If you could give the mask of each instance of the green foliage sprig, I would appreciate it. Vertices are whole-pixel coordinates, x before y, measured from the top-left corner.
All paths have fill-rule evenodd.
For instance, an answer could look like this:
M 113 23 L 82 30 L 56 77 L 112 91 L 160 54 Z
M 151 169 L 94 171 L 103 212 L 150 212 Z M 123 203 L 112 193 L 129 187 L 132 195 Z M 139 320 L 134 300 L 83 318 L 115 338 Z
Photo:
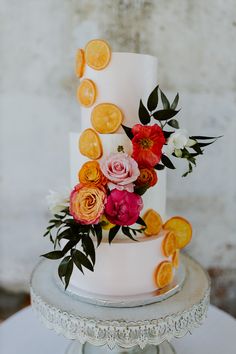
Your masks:
M 96 260 L 96 252 L 93 238 L 97 239 L 97 248 L 100 245 L 103 237 L 102 222 L 97 224 L 83 225 L 73 219 L 69 212 L 69 208 L 66 208 L 51 219 L 44 235 L 44 237 L 48 237 L 53 244 L 54 250 L 41 256 L 53 260 L 62 259 L 58 267 L 58 275 L 65 285 L 65 289 L 67 288 L 69 283 L 74 265 L 84 274 L 84 267 L 93 272 Z M 108 237 L 109 243 L 113 241 L 121 227 L 123 234 L 133 240 L 138 241 L 133 237 L 145 230 L 146 225 L 140 216 L 136 222 L 136 223 L 142 225 L 142 228 L 135 229 L 128 226 L 122 226 L 116 225 L 110 229 Z M 61 240 L 67 241 L 63 248 L 61 248 Z M 80 249 L 77 249 L 78 245 Z
M 140 100 L 138 113 L 140 122 L 144 125 L 150 124 L 152 118 L 154 118 L 162 129 L 164 135 L 166 140 L 176 131 L 172 129 L 171 131 L 165 130 L 168 126 L 175 129 L 179 129 L 180 128 L 178 120 L 175 116 L 181 111 L 177 109 L 179 101 L 179 94 L 177 93 L 174 99 L 171 103 L 165 94 L 158 85 L 154 89 L 149 96 L 147 102 L 147 106 Z M 188 164 L 188 170 L 181 177 L 185 177 L 193 171 L 193 167 L 196 166 L 196 157 L 199 155 L 203 155 L 204 151 L 203 148 L 214 143 L 220 136 L 216 137 L 200 136 L 190 136 L 189 138 L 193 141 L 191 146 L 176 150 L 171 155 L 176 158 L 181 158 L 186 160 Z M 173 170 L 175 167 L 173 163 L 166 154 L 162 154 L 161 161 L 162 162 L 153 167 L 157 170 L 162 170 L 166 167 Z M 131 141 L 133 137 L 132 128 L 122 125 L 123 129 Z M 162 107 L 158 109 L 159 102 L 161 101 Z M 202 142 L 202 140 L 206 140 L 206 142 Z

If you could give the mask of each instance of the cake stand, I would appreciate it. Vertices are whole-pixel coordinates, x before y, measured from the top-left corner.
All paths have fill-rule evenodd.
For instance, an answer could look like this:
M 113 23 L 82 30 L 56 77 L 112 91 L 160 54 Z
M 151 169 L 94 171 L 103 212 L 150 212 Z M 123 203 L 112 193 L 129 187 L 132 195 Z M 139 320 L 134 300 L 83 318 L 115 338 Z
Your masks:
M 46 326 L 69 339 L 73 340 L 66 354 L 100 354 L 111 353 L 122 354 L 131 353 L 136 354 L 140 353 L 153 354 L 172 354 L 176 352 L 169 342 L 172 338 L 182 337 L 197 327 L 201 325 L 206 316 L 209 303 L 210 287 L 210 281 L 208 275 L 198 263 L 188 256 L 182 254 L 181 261 L 185 265 L 186 273 L 185 282 L 179 292 L 160 302 L 136 307 L 126 308 L 104 307 L 83 302 L 65 290 L 55 282 L 56 261 L 43 260 L 34 270 L 31 281 L 31 293 L 32 305 L 41 320 Z

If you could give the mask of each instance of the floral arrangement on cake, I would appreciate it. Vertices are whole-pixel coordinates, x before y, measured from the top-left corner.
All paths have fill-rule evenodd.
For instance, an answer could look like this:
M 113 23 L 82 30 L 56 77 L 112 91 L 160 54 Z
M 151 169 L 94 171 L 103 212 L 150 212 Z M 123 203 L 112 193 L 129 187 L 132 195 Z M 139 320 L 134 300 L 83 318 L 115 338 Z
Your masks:
M 83 164 L 78 173 L 78 184 L 74 187 L 69 196 L 61 199 L 55 194 L 51 194 L 49 200 L 54 216 L 50 221 L 44 236 L 48 236 L 54 246 L 54 250 L 42 256 L 51 259 L 62 259 L 58 268 L 58 273 L 67 289 L 74 265 L 83 273 L 85 267 L 93 272 L 96 260 L 96 249 L 100 244 L 105 234 L 110 244 L 119 232 L 134 241 L 138 240 L 137 235 L 142 234 L 147 237 L 159 234 L 162 229 L 172 231 L 166 239 L 163 245 L 164 254 L 168 256 L 172 254 L 176 259 L 178 250 L 186 246 L 190 241 L 192 232 L 190 224 L 183 218 L 172 218 L 164 223 L 158 213 L 152 209 L 148 210 L 142 215 L 143 204 L 142 195 L 158 183 L 158 172 L 164 168 L 175 169 L 172 159 L 176 158 L 186 160 L 189 168 L 183 175 L 184 177 L 191 173 L 196 163 L 197 156 L 202 155 L 205 147 L 213 143 L 218 137 L 196 136 L 189 136 L 186 130 L 180 128 L 177 118 L 179 96 L 178 93 L 171 104 L 158 85 L 150 94 L 145 106 L 141 99 L 137 109 L 140 123 L 130 127 L 124 125 L 122 112 L 116 105 L 106 103 L 95 106 L 91 116 L 91 122 L 94 129 L 87 129 L 81 134 L 79 142 L 80 153 L 86 156 L 89 160 Z M 117 151 L 104 156 L 99 134 L 115 132 L 121 125 L 132 144 L 132 153 L 128 155 L 123 146 L 117 146 Z M 102 70 L 110 61 L 110 52 L 102 42 L 101 61 L 93 54 L 90 41 L 84 53 L 80 48 L 77 57 L 77 76 L 81 77 L 84 71 L 83 66 L 85 62 L 96 70 Z M 85 79 L 80 84 L 77 96 L 82 105 L 89 107 L 96 102 L 96 86 L 90 79 Z M 113 117 L 108 124 L 103 120 L 104 110 L 107 116 Z M 63 240 L 63 248 L 59 247 Z M 97 243 L 95 248 L 94 237 Z

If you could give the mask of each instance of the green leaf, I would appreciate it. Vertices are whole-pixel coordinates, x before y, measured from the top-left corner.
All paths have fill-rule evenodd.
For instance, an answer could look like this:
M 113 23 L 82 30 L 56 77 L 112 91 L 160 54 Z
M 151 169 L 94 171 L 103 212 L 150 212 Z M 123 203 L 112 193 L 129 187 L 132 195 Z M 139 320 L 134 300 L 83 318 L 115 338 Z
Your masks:
M 168 125 L 177 129 L 179 129 L 179 124 L 177 120 L 176 119 L 172 119 L 167 122 Z
M 134 189 L 134 193 L 135 193 L 141 196 L 142 195 L 146 192 L 149 187 L 148 185 L 143 185 L 145 186 L 135 186 Z
M 43 237 L 46 237 L 50 232 L 50 230 L 48 230 L 44 233 Z
M 171 132 L 167 131 L 164 131 L 163 129 L 163 133 L 166 140 L 167 139 L 171 136 L 170 135 L 174 133 L 174 131 L 169 131 Z
M 212 144 L 217 140 L 215 139 L 214 141 L 206 143 L 198 143 L 199 148 L 200 147 L 204 147 Z
M 136 223 L 145 227 L 146 227 L 146 224 L 144 220 L 139 216 L 137 220 L 136 219 Z
M 179 111 L 180 110 L 164 109 L 163 110 L 159 110 L 155 112 L 152 114 L 155 119 L 160 121 L 167 120 L 168 120 L 176 115 Z
M 102 228 L 100 224 L 97 224 L 93 225 L 93 227 L 95 231 L 97 239 L 97 247 L 99 246 L 102 240 Z
M 57 240 L 59 241 L 64 238 L 65 239 L 66 239 L 70 240 L 72 237 L 71 229 L 69 228 L 68 228 L 64 230 L 59 234 L 58 233 Z
M 151 111 L 155 110 L 158 104 L 158 87 L 160 86 L 156 86 L 149 96 L 148 98 L 147 105 L 149 111 Z
M 200 146 L 199 147 L 199 143 L 196 143 L 196 144 L 190 147 L 192 149 L 198 153 L 199 154 L 203 154 L 203 152 Z
M 122 232 L 132 240 L 134 241 L 138 241 L 131 235 L 130 228 L 128 227 L 122 226 Z
M 151 118 L 149 113 L 145 106 L 143 104 L 142 100 L 140 100 L 139 111 L 138 111 L 140 122 L 145 125 L 149 123 L 150 123 Z
M 170 109 L 170 105 L 169 101 L 166 96 L 162 91 L 163 90 L 160 90 L 161 94 L 162 106 L 163 104 L 163 109 L 166 110 Z
M 129 139 L 132 140 L 134 136 L 132 132 L 132 129 L 126 126 L 122 125 L 121 125 Z
M 57 251 L 53 251 L 42 255 L 41 256 L 49 259 L 54 260 L 62 258 L 64 255 L 62 251 L 58 250 Z
M 93 264 L 94 266 L 96 257 L 95 253 L 95 249 L 94 244 L 92 240 L 89 236 L 82 238 L 82 244 L 85 254 L 90 257 Z
M 72 257 L 73 261 L 78 268 L 80 267 L 77 265 L 81 265 L 87 268 L 88 270 L 93 271 L 94 269 L 92 264 L 86 256 L 85 254 L 84 254 L 80 251 L 76 249 L 75 248 L 72 252 Z
M 164 165 L 168 168 L 171 169 L 175 169 L 175 167 L 171 161 L 166 155 L 162 154 L 161 160 Z
M 178 104 L 179 100 L 179 94 L 177 93 L 172 103 L 170 108 L 175 110 Z
M 117 225 L 113 227 L 109 230 L 109 243 L 111 243 L 120 229 L 120 225 Z
M 221 136 L 216 137 L 202 136 L 191 136 L 190 139 L 197 140 L 209 140 L 214 139 L 214 140 L 223 137 Z
M 154 167 L 154 169 L 158 170 L 162 170 L 166 167 L 164 165 L 160 164 L 156 164 Z
M 74 247 L 79 241 L 78 239 L 74 240 L 69 240 L 62 250 L 63 254 L 64 255 Z
M 59 265 L 58 270 L 58 274 L 61 280 L 62 280 L 62 278 L 66 275 L 66 271 L 68 266 L 69 261 L 71 258 L 71 256 L 66 256 L 66 257 L 62 259 L 61 263 Z
M 68 263 L 68 264 L 65 276 L 65 290 L 66 290 L 69 284 L 69 283 L 73 269 L 73 263 L 72 258 Z

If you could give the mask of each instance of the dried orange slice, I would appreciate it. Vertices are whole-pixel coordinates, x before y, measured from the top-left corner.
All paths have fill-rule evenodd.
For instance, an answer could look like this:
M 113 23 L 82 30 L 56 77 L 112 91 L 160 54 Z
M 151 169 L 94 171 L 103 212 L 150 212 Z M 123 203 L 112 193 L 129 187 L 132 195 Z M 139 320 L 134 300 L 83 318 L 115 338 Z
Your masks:
M 175 268 L 178 268 L 179 264 L 179 251 L 180 253 L 179 249 L 175 249 L 177 250 L 173 253 L 172 258 L 172 263 Z
M 77 90 L 77 98 L 81 105 L 85 107 L 91 107 L 94 103 L 96 99 L 96 88 L 95 84 L 92 80 L 86 79 L 84 79 L 80 84 Z
M 79 149 L 81 154 L 89 158 L 94 160 L 99 159 L 102 155 L 103 151 L 102 148 L 102 144 L 100 139 L 97 133 L 92 129 L 88 128 L 89 129 L 84 130 L 81 135 L 79 141 Z
M 166 257 L 168 257 L 172 255 L 176 250 L 177 241 L 175 233 L 173 231 L 169 231 L 164 238 L 162 242 L 162 247 L 163 255 Z
M 171 230 L 175 233 L 177 240 L 177 248 L 180 249 L 184 248 L 191 240 L 192 236 L 192 229 L 191 225 L 187 220 L 182 217 L 176 216 L 177 217 L 173 217 L 166 221 L 166 223 L 162 227 L 166 230 Z
M 108 103 L 101 103 L 94 107 L 94 108 L 91 115 L 91 121 L 92 125 L 96 131 L 102 134 L 106 134 L 113 133 L 119 128 L 123 120 L 123 115 L 121 111 L 116 105 Z
M 173 272 L 173 267 L 171 262 L 167 261 L 162 261 L 158 266 L 155 272 L 155 281 L 158 288 L 162 288 L 168 285 L 172 282 L 174 273 Z
M 88 42 L 85 48 L 85 60 L 87 65 L 96 70 L 101 70 L 103 69 L 109 64 L 111 56 L 111 50 L 107 42 L 103 40 L 99 39 L 95 39 Z
M 147 227 L 144 232 L 146 236 L 149 236 L 156 235 L 161 231 L 163 222 L 161 217 L 156 211 L 152 209 L 148 209 L 145 213 L 143 217 L 143 219 L 145 222 L 147 226 Z
M 85 67 L 85 61 L 84 50 L 82 49 L 78 49 L 76 53 L 76 58 L 75 69 L 75 73 L 77 77 L 81 78 L 83 76 Z

